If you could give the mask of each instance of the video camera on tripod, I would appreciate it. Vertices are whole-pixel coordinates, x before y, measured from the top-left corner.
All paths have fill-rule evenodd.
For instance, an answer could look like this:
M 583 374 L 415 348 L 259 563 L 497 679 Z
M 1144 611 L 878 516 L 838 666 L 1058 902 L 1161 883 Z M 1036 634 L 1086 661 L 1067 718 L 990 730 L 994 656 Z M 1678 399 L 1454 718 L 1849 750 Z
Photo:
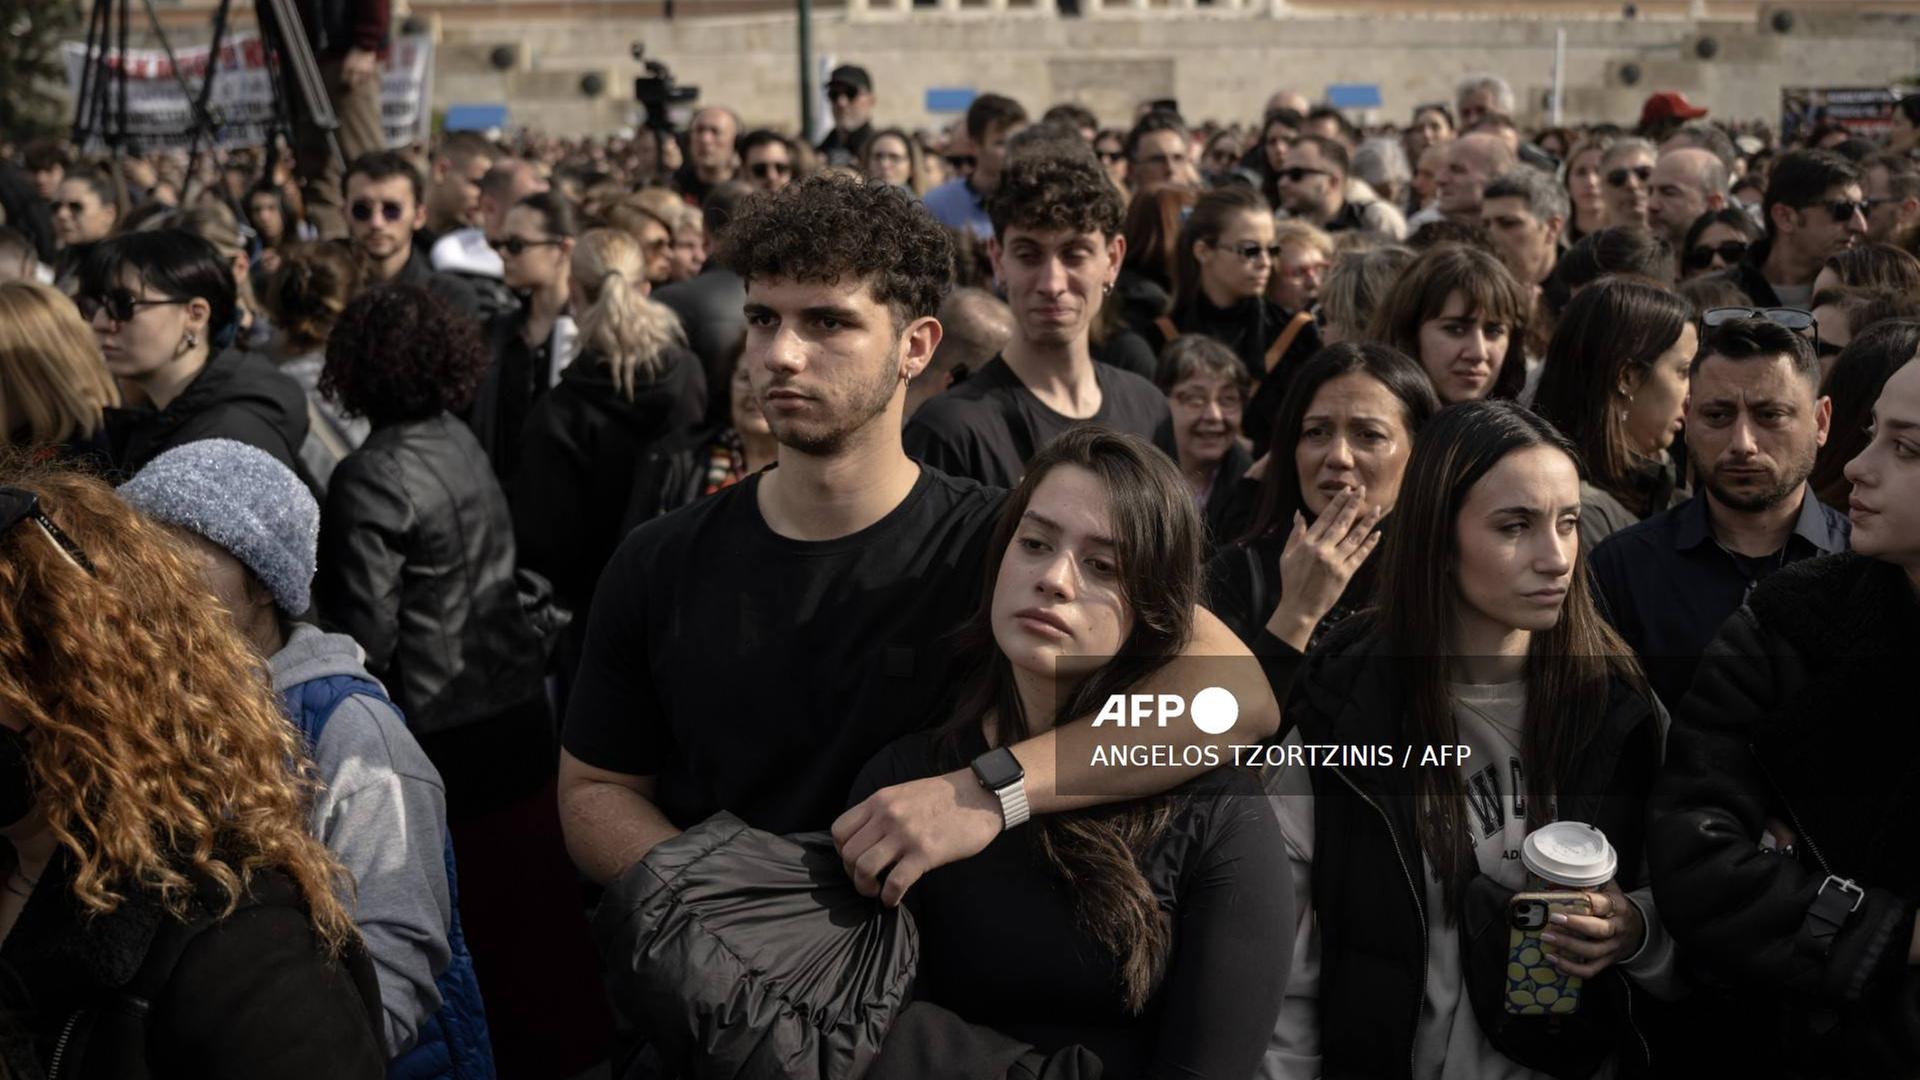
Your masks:
M 647 74 L 635 79 L 635 99 L 646 111 L 646 126 L 662 131 L 672 131 L 670 111 L 673 106 L 690 104 L 699 98 L 700 87 L 678 85 L 670 69 L 663 61 L 645 59 L 645 43 L 636 41 L 632 46 L 632 54 L 635 60 L 643 62 Z

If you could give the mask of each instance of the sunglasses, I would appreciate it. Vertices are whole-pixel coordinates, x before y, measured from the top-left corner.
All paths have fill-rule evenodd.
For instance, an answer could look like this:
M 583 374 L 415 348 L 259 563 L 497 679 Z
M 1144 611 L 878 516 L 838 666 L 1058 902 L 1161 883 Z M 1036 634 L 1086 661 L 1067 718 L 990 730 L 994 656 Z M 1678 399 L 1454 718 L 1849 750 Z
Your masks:
M 1864 218 L 1870 214 L 1872 207 L 1870 202 L 1863 200 L 1837 200 L 1824 205 L 1836 224 L 1846 224 L 1857 214 Z
M 827 94 L 829 101 L 850 101 L 856 98 L 859 92 L 855 89 L 843 86 L 828 87 Z
M 1098 159 L 1104 164 L 1110 165 L 1125 160 L 1125 155 L 1123 151 L 1117 150 L 1101 150 L 1096 152 Z
M 401 204 L 391 201 L 376 202 L 369 200 L 360 200 L 351 204 L 350 211 L 354 220 L 365 223 L 372 220 L 377 212 L 389 223 L 400 222 L 406 210 Z
M 124 288 L 117 288 L 100 295 L 83 294 L 75 297 L 74 302 L 82 318 L 91 323 L 99 312 L 104 311 L 112 322 L 121 323 L 129 322 L 141 307 L 181 305 L 192 302 L 188 299 L 171 298 L 150 300 L 137 298 L 131 290 Z
M 1262 245 L 1250 242 L 1239 245 L 1232 250 L 1244 260 L 1250 262 L 1258 260 L 1263 254 L 1271 260 L 1276 261 L 1280 258 L 1282 251 L 1281 245 L 1277 244 Z
M 948 156 L 944 159 L 950 167 L 956 170 L 971 170 L 975 168 L 977 163 L 977 157 L 969 155 L 958 155 L 954 156 Z
M 1747 242 L 1730 240 L 1714 245 L 1700 245 L 1693 248 L 1687 253 L 1686 264 L 1689 269 L 1704 269 L 1711 265 L 1716 254 L 1726 264 L 1730 266 L 1744 261 L 1750 246 Z
M 1639 166 L 1632 168 L 1619 168 L 1609 171 L 1605 177 L 1606 181 L 1610 186 L 1618 188 L 1625 187 L 1630 176 L 1637 179 L 1643 185 L 1647 184 L 1650 180 L 1653 170 L 1651 166 Z
M 1299 183 L 1309 176 L 1333 175 L 1329 171 L 1303 167 L 1289 167 L 1279 170 L 1276 174 L 1279 178 L 1291 183 Z
M 1710 329 L 1734 321 L 1752 318 L 1762 318 L 1788 329 L 1798 332 L 1813 328 L 1816 324 L 1813 315 L 1806 310 L 1784 307 L 1757 308 L 1741 307 L 1720 307 L 1707 310 L 1702 317 L 1703 324 Z
M 559 239 L 530 240 L 519 237 L 510 237 L 502 239 L 490 239 L 487 244 L 497 252 L 516 257 L 535 247 L 556 246 L 563 242 Z
M 784 162 L 756 162 L 751 167 L 752 174 L 758 178 L 764 179 L 774 175 L 786 176 L 791 173 L 792 167 L 790 163 Z
M 46 515 L 40 506 L 37 494 L 29 490 L 8 486 L 0 487 L 0 534 L 4 534 L 23 522 L 31 521 L 40 527 L 62 550 L 69 558 L 89 575 L 97 577 L 97 571 L 92 561 L 77 544 Z
M 87 209 L 86 205 L 78 201 L 55 201 L 50 204 L 50 213 L 57 214 L 63 209 L 76 218 L 85 213 Z

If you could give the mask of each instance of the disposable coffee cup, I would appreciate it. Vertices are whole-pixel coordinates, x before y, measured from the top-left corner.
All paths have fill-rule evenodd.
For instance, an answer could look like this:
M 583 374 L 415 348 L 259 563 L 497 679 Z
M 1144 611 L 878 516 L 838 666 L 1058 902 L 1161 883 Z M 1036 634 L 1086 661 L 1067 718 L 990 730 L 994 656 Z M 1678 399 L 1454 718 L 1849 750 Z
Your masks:
M 1591 889 L 1600 887 L 1615 877 L 1618 860 L 1617 854 L 1601 830 L 1591 825 L 1578 822 L 1555 822 L 1542 827 L 1527 835 L 1522 848 L 1523 865 L 1539 886 L 1549 889 Z

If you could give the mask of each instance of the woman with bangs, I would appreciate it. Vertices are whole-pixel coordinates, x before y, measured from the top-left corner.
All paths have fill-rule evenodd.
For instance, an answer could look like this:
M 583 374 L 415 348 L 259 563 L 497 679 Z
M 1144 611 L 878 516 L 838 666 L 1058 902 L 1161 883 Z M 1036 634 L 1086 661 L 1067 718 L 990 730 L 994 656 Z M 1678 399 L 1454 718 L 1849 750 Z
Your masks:
M 1374 315 L 1369 337 L 1415 358 L 1427 372 L 1443 405 L 1486 399 L 1514 399 L 1520 394 L 1528 375 L 1523 345 L 1531 305 L 1523 288 L 1495 255 L 1480 248 L 1444 243 L 1423 253 L 1407 268 Z
M 1275 820 L 1249 774 L 1226 767 L 1196 777 L 1166 793 L 1012 823 L 979 854 L 922 875 L 906 898 L 922 930 L 917 995 L 969 1021 L 996 1029 L 1050 1054 L 1076 1045 L 1099 1057 L 1108 1080 L 1154 1077 L 1241 1080 L 1254 1074 L 1279 1009 L 1289 962 L 1290 890 Z M 959 702 L 945 726 L 898 739 L 868 763 L 853 786 L 853 805 L 883 787 L 964 767 L 1020 769 L 1008 747 L 1088 712 L 1168 665 L 1186 648 L 1200 595 L 1202 527 L 1191 492 L 1176 466 L 1146 441 L 1094 425 L 1066 431 L 1036 455 L 1001 515 L 982 601 L 962 633 L 969 673 L 958 686 Z M 888 871 L 863 860 L 855 876 L 864 889 Z
M 0 1073 L 89 1079 L 140 1076 L 381 1077 L 385 1069 L 379 990 L 354 928 L 345 873 L 306 828 L 313 778 L 298 739 L 222 607 L 211 604 L 185 551 L 96 480 L 15 459 L 0 462 L 0 838 L 5 877 L 0 909 L 0 1006 L 27 1025 L 29 1038 L 0 1045 Z
M 51 287 L 27 280 L 0 283 L 0 414 L 5 426 L 0 431 L 0 446 L 32 447 L 36 456 L 101 466 L 106 465 L 105 409 L 119 405 L 119 394 L 101 361 L 92 333 L 69 299 Z

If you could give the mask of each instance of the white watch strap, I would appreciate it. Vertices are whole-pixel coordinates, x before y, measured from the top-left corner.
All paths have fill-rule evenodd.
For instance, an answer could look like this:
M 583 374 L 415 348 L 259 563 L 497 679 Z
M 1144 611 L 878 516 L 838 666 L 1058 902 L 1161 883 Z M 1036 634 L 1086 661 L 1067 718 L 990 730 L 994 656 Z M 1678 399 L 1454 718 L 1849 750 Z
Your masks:
M 1030 816 L 1029 806 L 1024 787 L 1024 779 L 1020 779 L 1004 787 L 994 790 L 1001 803 L 1004 828 L 1009 830 L 1027 821 Z

